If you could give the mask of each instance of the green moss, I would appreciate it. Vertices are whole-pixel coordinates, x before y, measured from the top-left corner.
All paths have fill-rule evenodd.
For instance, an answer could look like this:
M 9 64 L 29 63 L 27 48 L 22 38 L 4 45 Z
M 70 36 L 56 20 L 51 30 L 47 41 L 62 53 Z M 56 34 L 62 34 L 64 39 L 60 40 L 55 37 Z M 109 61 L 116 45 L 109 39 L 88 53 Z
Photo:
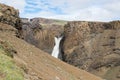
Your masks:
M 4 54 L 6 54 L 0 47 L 0 80 L 24 80 L 23 74 L 21 69 L 17 67 L 11 57 L 9 57 Z

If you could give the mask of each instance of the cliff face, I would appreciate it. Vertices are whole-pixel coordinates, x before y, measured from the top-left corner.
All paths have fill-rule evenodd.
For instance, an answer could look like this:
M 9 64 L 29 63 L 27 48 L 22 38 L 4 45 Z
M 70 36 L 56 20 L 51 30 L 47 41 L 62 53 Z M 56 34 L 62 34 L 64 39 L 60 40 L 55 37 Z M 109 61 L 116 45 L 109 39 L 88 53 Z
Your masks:
M 112 71 L 113 68 L 120 66 L 120 34 L 120 21 L 115 21 L 107 23 L 101 22 L 88 22 L 72 21 L 74 22 L 70 22 L 64 27 L 65 29 L 64 31 L 65 35 L 64 48 L 63 46 L 64 52 L 64 57 L 66 62 L 73 65 L 88 71 L 95 74 L 103 77 L 109 80 L 119 80 L 115 77 L 120 73 L 119 71 L 113 73 L 118 74 L 114 76 L 110 76 L 109 74 L 113 74 Z M 104 76 L 107 75 L 109 76 Z M 111 69 L 111 73 L 110 72 Z
M 22 29 L 23 37 L 22 35 L 23 39 L 39 48 L 49 53 L 51 53 L 54 46 L 54 37 L 57 36 L 61 35 L 62 34 L 64 29 L 63 30 L 64 26 L 62 25 L 66 23 L 63 21 L 46 19 L 42 18 L 33 18 L 32 20 L 31 18 L 29 22 L 28 19 L 21 19 L 23 24 Z

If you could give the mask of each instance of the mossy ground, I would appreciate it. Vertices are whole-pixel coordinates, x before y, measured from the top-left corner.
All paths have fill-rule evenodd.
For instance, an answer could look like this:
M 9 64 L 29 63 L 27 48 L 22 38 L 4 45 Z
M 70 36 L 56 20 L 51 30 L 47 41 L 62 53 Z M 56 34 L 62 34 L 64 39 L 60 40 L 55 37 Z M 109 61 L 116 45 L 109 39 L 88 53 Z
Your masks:
M 4 54 L 6 54 L 4 50 L 1 48 L 0 49 L 0 80 L 24 80 L 23 73 L 21 69 L 16 66 L 12 58 L 6 55 Z

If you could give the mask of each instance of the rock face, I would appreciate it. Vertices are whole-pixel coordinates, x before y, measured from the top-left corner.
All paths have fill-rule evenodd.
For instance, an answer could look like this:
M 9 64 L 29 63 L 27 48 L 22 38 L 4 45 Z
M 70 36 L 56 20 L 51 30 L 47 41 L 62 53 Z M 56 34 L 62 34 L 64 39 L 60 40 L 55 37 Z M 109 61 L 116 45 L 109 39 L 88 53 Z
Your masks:
M 20 37 L 22 34 L 21 35 L 22 31 L 21 33 L 22 28 L 21 25 L 22 27 L 21 20 L 19 17 L 19 11 L 15 9 L 12 7 L 2 4 L 0 4 L 0 22 L 2 22 L 2 23 L 10 25 L 16 28 L 17 29 L 16 32 L 17 33 L 16 36 Z
M 15 27 L 19 29 L 20 28 L 20 24 L 21 22 L 19 16 L 19 11 L 14 9 L 15 8 L 2 4 L 0 4 L 0 22 L 7 24 L 8 24 Z
M 62 28 L 64 28 L 63 24 L 67 23 L 66 22 L 57 20 L 46 19 L 42 18 L 34 18 L 29 20 L 25 18 L 23 18 L 21 19 L 23 24 L 22 29 L 22 34 L 23 32 L 22 38 L 28 42 L 45 51 L 46 52 L 51 53 L 54 46 L 54 37 L 57 36 L 61 35 L 62 34 L 64 29 Z
M 90 22 L 72 21 L 74 22 L 69 22 L 67 25 L 66 24 L 64 29 L 65 39 L 63 48 L 65 61 L 68 63 L 83 69 L 97 75 L 105 78 L 107 79 L 109 78 L 104 75 L 111 74 L 112 74 L 113 71 L 112 70 L 110 74 L 110 69 L 120 66 L 120 31 L 120 21 L 115 21 L 107 23 L 101 22 Z M 115 78 L 113 79 L 111 78 L 110 80 L 119 80 Z M 108 76 L 111 77 L 117 77 L 115 76 Z M 113 72 L 115 73 L 119 73 L 119 71 L 117 72 Z

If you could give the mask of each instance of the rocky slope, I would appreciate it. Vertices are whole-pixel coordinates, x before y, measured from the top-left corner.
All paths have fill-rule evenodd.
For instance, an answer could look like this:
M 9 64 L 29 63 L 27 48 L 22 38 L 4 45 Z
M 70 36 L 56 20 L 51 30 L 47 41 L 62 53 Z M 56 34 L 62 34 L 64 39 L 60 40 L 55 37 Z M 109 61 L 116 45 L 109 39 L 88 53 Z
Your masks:
M 10 52 L 6 54 L 10 54 L 12 55 L 11 58 L 7 58 L 5 59 L 10 59 L 8 60 L 8 64 L 10 64 L 12 63 L 9 63 L 9 60 L 15 61 L 14 62 L 15 66 L 16 66 L 22 69 L 23 71 L 23 75 L 20 74 L 21 77 L 20 77 L 16 74 L 12 74 L 13 76 L 17 75 L 18 77 L 7 78 L 7 80 L 23 80 L 22 76 L 24 76 L 24 80 L 103 80 L 83 70 L 81 70 L 68 64 L 63 62 L 59 60 L 54 58 L 45 52 L 39 49 L 34 46 L 29 44 L 25 41 L 17 37 L 16 36 L 16 31 L 17 33 L 19 29 L 17 25 L 19 25 L 16 23 L 20 21 L 20 20 L 18 15 L 14 15 L 18 17 L 14 24 L 10 24 L 10 21 L 12 22 L 12 20 L 9 21 L 2 20 L 0 23 L 0 46 L 1 44 L 3 48 L 4 46 L 4 50 L 6 50 Z M 8 72 L 7 70 L 6 72 L 0 73 L 0 79 L 6 79 Z M 13 64 L 12 66 L 8 68 L 10 70 L 9 74 L 10 72 L 11 74 L 11 70 L 16 70 L 16 67 L 15 69 Z M 9 15 L 7 18 L 11 17 L 12 15 L 10 12 Z M 0 54 L 4 55 L 2 51 L 1 53 L 1 47 L 0 49 Z M 10 7 L 8 6 L 3 5 L 5 6 L 1 8 L 7 7 L 8 8 Z M 8 48 L 8 44 L 13 48 Z M 6 71 L 6 67 L 2 67 L 4 71 L 5 69 Z M 2 65 L 3 64 L 0 64 L 0 70 Z M 12 8 L 13 11 L 17 11 L 16 10 Z M 2 57 L 0 57 L 1 58 L 0 60 L 4 58 Z M 1 7 L 2 4 L 0 4 L 0 8 Z M 7 43 L 7 45 L 5 44 L 3 43 Z M 17 73 L 19 74 L 19 70 Z M 3 18 L 2 16 L 1 18 Z
M 120 39 L 120 21 L 106 22 L 107 23 L 101 22 L 88 22 L 82 21 L 84 22 L 78 21 L 72 21 L 74 22 L 70 22 L 63 28 L 65 29 L 64 31 L 65 37 L 63 49 L 64 53 L 64 57 L 66 62 L 73 65 L 90 72 L 97 75 L 105 78 L 108 80 L 119 80 L 119 77 L 116 77 L 120 75 Z

